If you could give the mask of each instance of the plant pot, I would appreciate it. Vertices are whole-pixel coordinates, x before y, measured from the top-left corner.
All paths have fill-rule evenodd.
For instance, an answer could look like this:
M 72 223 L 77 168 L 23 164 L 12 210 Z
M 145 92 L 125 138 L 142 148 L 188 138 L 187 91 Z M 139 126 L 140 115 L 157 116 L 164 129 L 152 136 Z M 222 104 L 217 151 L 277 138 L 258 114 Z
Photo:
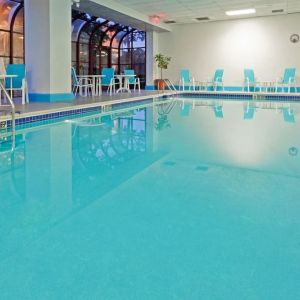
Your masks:
M 164 80 L 162 79 L 156 79 L 154 83 L 156 88 L 156 89 L 160 91 L 165 90 L 166 84 Z

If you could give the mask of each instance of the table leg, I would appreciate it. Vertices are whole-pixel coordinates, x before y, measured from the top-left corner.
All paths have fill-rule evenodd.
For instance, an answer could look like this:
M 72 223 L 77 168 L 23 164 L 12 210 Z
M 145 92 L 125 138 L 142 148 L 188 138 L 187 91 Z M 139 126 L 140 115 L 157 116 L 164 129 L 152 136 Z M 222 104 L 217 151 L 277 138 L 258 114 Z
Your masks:
M 12 86 L 13 88 L 12 82 L 13 78 L 11 76 L 10 81 L 10 88 L 11 86 L 10 92 L 10 96 L 12 100 L 13 98 L 13 93 Z
M 98 95 L 99 97 L 102 93 L 102 86 L 101 77 L 98 77 Z

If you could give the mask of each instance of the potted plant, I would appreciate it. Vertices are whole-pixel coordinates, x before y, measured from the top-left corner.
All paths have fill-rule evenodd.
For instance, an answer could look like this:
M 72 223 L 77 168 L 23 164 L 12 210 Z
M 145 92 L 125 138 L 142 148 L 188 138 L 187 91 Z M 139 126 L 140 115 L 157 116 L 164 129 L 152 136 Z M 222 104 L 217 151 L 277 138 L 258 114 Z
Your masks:
M 158 54 L 156 54 L 154 58 L 157 63 L 158 67 L 159 69 L 160 67 L 160 79 L 155 80 L 155 85 L 157 86 L 158 90 L 164 90 L 166 85 L 164 80 L 163 79 L 163 69 L 167 69 L 169 64 L 171 60 L 171 57 L 168 57 L 160 53 Z

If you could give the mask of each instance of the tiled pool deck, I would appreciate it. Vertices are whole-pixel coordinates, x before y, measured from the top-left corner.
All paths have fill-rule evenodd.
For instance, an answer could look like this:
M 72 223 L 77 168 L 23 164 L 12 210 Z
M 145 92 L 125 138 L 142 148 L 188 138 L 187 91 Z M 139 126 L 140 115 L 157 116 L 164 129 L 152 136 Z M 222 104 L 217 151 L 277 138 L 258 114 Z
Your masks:
M 106 93 L 97 97 L 77 97 L 75 100 L 67 102 L 45 103 L 29 103 L 25 105 L 16 105 L 16 125 L 23 125 L 29 123 L 67 117 L 82 114 L 96 113 L 101 111 L 103 107 L 109 106 L 121 103 L 125 103 L 139 101 L 151 98 L 166 96 L 173 94 L 169 91 L 162 92 L 156 91 L 141 91 L 139 94 L 138 92 L 129 94 L 127 93 L 115 94 L 111 96 Z M 185 91 L 181 91 L 177 94 L 195 98 L 201 98 L 241 100 L 255 100 L 270 101 L 274 100 L 286 102 L 293 101 L 300 101 L 300 94 L 284 94 L 256 93 L 256 94 L 241 92 L 209 92 L 205 91 L 199 92 Z M 6 109 L 0 106 L 0 129 L 6 128 L 11 126 L 11 117 L 9 108 Z

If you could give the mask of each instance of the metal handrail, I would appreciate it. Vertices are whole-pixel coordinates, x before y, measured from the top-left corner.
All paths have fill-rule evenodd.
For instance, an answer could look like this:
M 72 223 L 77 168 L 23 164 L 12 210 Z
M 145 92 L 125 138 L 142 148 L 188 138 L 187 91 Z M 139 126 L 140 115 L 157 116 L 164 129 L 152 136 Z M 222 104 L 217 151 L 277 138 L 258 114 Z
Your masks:
M 164 79 L 165 84 L 166 84 L 169 89 L 170 90 L 174 92 L 173 94 L 172 92 L 172 96 L 174 96 L 174 94 L 177 94 L 177 90 L 173 83 L 168 79 Z
M 169 79 L 166 79 L 164 80 L 169 89 L 173 91 L 177 91 L 176 87 L 174 85 Z
M 14 135 L 15 133 L 15 105 L 12 100 L 12 99 L 7 91 L 4 86 L 2 82 L 0 80 L 0 91 L 3 91 L 5 95 L 9 102 L 11 109 L 12 120 L 10 121 L 12 122 L 11 125 L 11 130 Z
M 174 84 L 168 79 L 167 80 L 167 81 L 170 85 L 174 91 L 178 91 L 177 90 Z

